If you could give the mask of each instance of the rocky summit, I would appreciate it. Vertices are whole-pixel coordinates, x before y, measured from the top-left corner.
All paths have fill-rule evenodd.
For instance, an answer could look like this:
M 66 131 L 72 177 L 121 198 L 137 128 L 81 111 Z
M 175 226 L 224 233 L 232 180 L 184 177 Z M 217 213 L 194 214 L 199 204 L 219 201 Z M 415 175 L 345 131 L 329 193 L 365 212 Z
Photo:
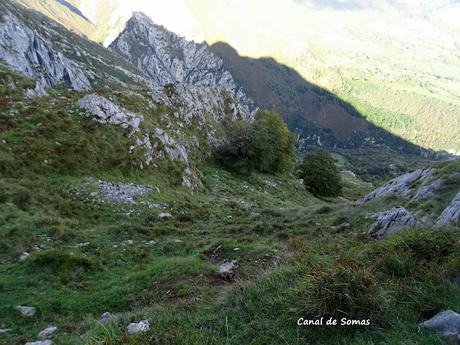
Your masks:
M 172 22 L 187 21 L 187 9 L 200 5 L 180 0 L 165 2 L 102 0 L 1 0 L 0 5 L 0 345 L 43 345 L 268 344 L 310 344 L 314 345 L 397 344 L 441 345 L 458 342 L 460 227 L 460 159 L 445 152 L 429 151 L 379 128 L 378 110 L 368 118 L 361 116 L 365 103 L 354 109 L 346 101 L 314 84 L 310 85 L 274 58 L 253 58 L 223 54 L 217 47 L 183 38 L 161 14 L 169 7 Z M 207 8 L 239 2 L 207 2 L 199 22 L 217 22 L 216 38 L 239 27 L 227 25 L 225 15 L 207 18 Z M 270 34 L 271 40 L 250 42 L 255 49 L 279 40 L 282 10 L 267 18 L 272 24 L 256 29 Z M 330 8 L 346 6 L 343 15 L 373 13 L 381 7 L 358 1 L 353 5 L 328 1 Z M 241 21 L 249 25 L 260 19 L 244 20 L 246 12 L 271 8 L 277 1 L 250 0 L 240 7 Z M 444 102 L 452 99 L 447 86 L 443 90 L 423 83 L 424 96 Z M 308 0 L 282 2 L 300 11 L 311 5 L 324 20 L 323 4 Z M 303 66 L 315 56 L 330 68 L 336 65 L 329 55 L 319 54 L 315 46 L 298 63 Z M 304 43 L 290 35 L 283 37 L 288 50 Z M 436 85 L 456 82 L 439 71 Z M 427 103 L 420 103 L 418 108 L 441 120 Z M 394 126 L 413 126 L 409 117 L 400 117 Z M 390 92 L 380 101 L 388 105 L 398 96 Z M 346 39 L 342 43 L 352 50 L 358 42 Z M 427 71 L 437 70 L 438 64 L 428 64 Z M 398 32 L 392 21 L 384 27 Z M 107 48 L 96 42 L 109 41 L 113 41 Z M 373 26 L 364 29 L 371 38 Z M 421 87 L 411 83 L 411 91 Z

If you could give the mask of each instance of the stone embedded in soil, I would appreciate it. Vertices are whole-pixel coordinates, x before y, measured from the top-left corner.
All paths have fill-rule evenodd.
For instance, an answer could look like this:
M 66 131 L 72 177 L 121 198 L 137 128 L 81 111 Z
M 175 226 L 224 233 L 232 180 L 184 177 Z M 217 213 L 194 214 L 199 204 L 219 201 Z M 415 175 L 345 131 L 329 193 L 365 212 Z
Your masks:
M 50 337 L 53 333 L 57 331 L 57 327 L 53 326 L 49 326 L 43 330 L 38 334 L 38 338 L 41 339 L 45 339 Z
M 26 316 L 34 316 L 36 312 L 36 308 L 32 307 L 24 306 L 17 306 L 15 309 L 21 313 L 21 315 Z
M 101 316 L 99 322 L 103 323 L 101 324 L 106 324 L 116 320 L 116 317 L 109 312 L 104 312 Z
M 141 320 L 140 322 L 136 323 L 131 323 L 127 326 L 127 330 L 129 334 L 134 334 L 142 332 L 145 332 L 149 330 L 149 321 L 147 320 Z
M 234 277 L 236 273 L 236 269 L 237 269 L 239 265 L 237 260 L 231 260 L 233 261 L 228 261 L 221 264 L 219 268 L 219 273 L 221 277 L 222 278 L 226 280 L 232 280 Z
M 443 338 L 447 339 L 460 344 L 460 314 L 457 313 L 451 310 L 447 310 L 439 313 L 430 319 L 426 321 L 421 323 L 420 326 L 432 329 L 438 331 Z

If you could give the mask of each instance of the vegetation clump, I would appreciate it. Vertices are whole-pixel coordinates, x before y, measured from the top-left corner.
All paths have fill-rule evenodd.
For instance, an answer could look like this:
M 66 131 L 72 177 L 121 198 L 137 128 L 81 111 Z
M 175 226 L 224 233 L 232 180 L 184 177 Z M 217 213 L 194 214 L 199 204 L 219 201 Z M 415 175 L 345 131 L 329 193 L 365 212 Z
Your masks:
M 300 176 L 303 180 L 305 186 L 310 192 L 316 196 L 325 197 L 336 197 L 341 195 L 342 187 L 342 182 L 341 177 L 332 157 L 326 150 L 318 150 L 305 157 L 300 167 Z
M 332 268 L 319 269 L 314 272 L 311 277 L 311 281 L 307 284 L 302 300 L 304 301 L 305 312 L 313 317 L 319 317 L 323 316 L 339 318 L 346 317 L 358 318 L 363 317 L 367 318 L 375 313 L 380 311 L 385 303 L 381 290 L 378 286 L 374 277 L 372 269 L 359 267 L 358 265 L 348 264 L 340 264 Z
M 234 171 L 244 174 L 249 174 L 255 171 L 267 173 L 272 173 L 282 171 L 289 168 L 295 153 L 294 138 L 279 113 L 272 111 L 262 110 L 257 113 L 253 122 L 249 124 L 241 121 L 238 121 L 229 125 L 227 136 L 227 142 L 219 148 L 216 153 L 216 158 L 219 163 L 228 169 Z

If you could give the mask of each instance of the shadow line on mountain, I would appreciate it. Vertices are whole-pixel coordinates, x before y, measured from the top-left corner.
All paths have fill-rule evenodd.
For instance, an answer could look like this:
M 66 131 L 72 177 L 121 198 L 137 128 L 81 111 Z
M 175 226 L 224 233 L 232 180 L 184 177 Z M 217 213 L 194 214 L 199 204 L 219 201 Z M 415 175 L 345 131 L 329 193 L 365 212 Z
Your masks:
M 279 63 L 271 57 L 256 58 L 242 57 L 230 44 L 218 42 L 208 47 L 223 59 L 225 67 L 260 107 L 280 112 L 290 128 L 301 136 L 304 140 L 306 149 L 319 146 L 331 149 L 356 149 L 366 147 L 388 147 L 397 153 L 426 156 L 430 151 L 373 124 L 352 105 L 327 90 L 307 81 L 294 69 Z

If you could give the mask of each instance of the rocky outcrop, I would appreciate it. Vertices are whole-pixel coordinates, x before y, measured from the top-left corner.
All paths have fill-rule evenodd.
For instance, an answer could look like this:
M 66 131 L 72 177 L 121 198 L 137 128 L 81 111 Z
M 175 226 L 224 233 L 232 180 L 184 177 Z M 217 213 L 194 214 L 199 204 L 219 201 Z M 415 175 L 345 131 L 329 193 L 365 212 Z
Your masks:
M 426 185 L 421 186 L 415 195 L 412 200 L 415 201 L 419 201 L 428 199 L 434 196 L 436 192 L 437 191 L 438 191 L 442 184 L 442 180 L 441 179 L 437 179 Z
M 159 140 L 163 148 L 163 151 L 168 155 L 171 160 L 179 160 L 184 162 L 188 164 L 188 152 L 184 146 L 176 142 L 176 140 L 169 136 L 167 132 L 160 128 L 155 128 L 153 135 L 155 138 Z
M 123 128 L 128 129 L 129 127 L 133 133 L 138 130 L 141 123 L 144 119 L 142 115 L 135 114 L 115 104 L 109 100 L 96 94 L 89 94 L 80 99 L 77 103 L 77 106 L 86 110 L 90 115 L 95 117 L 98 122 L 115 125 L 119 125 Z
M 362 204 L 371 200 L 384 197 L 393 196 L 405 198 L 410 198 L 416 193 L 416 189 L 412 185 L 418 181 L 428 181 L 432 176 L 433 169 L 429 168 L 424 169 L 419 169 L 413 172 L 406 174 L 400 176 L 386 183 L 386 184 L 379 188 L 362 197 L 356 201 L 356 204 Z M 424 191 L 423 196 L 428 195 Z M 419 194 L 419 199 L 421 196 Z
M 37 81 L 36 86 L 34 90 L 29 90 L 25 93 L 28 97 L 46 95 L 45 86 L 53 87 L 63 83 L 72 89 L 79 90 L 89 89 L 91 86 L 89 79 L 83 69 L 75 63 L 67 58 L 60 52 L 56 51 L 50 41 L 43 37 L 36 31 L 31 29 L 21 20 L 9 12 L 5 12 L 0 21 L 0 59 L 13 69 Z
M 460 314 L 457 313 L 451 310 L 447 310 L 439 313 L 430 319 L 420 324 L 421 327 L 432 329 L 440 333 L 441 336 L 446 339 L 454 342 L 460 345 Z
M 240 116 L 244 119 L 250 119 L 257 108 L 241 87 L 236 84 L 232 76 L 223 66 L 223 61 L 208 49 L 207 44 L 198 44 L 184 39 L 169 31 L 163 27 L 155 24 L 148 17 L 141 13 L 134 13 L 132 18 L 127 23 L 125 29 L 108 48 L 122 55 L 130 61 L 159 85 L 169 87 L 174 84 L 174 90 L 166 90 L 165 95 L 170 98 L 175 92 L 184 103 L 196 111 L 220 110 L 222 117 L 229 109 L 232 114 Z M 163 97 L 157 93 L 155 97 Z
M 404 228 L 411 227 L 417 227 L 421 225 L 409 211 L 402 207 L 396 207 L 384 212 L 380 212 L 372 216 L 377 218 L 376 222 L 372 224 L 369 228 L 369 235 L 373 237 L 380 237 L 389 234 L 397 232 Z
M 458 224 L 460 219 L 460 192 L 458 192 L 458 193 L 454 198 L 447 208 L 443 211 L 437 221 L 436 225 Z

